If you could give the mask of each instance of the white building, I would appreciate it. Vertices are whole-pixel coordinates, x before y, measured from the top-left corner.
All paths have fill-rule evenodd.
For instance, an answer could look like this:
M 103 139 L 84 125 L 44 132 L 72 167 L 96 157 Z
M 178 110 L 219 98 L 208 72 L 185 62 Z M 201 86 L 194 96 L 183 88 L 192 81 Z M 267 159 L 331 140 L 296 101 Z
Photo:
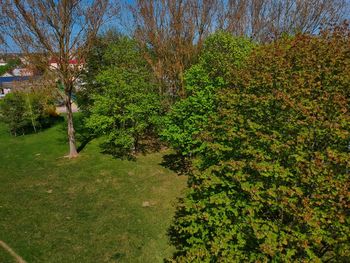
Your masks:
M 0 66 L 4 66 L 8 64 L 2 59 L 0 59 Z
M 13 70 L 12 73 L 15 76 L 33 76 L 33 71 L 31 69 L 27 68 L 17 68 Z

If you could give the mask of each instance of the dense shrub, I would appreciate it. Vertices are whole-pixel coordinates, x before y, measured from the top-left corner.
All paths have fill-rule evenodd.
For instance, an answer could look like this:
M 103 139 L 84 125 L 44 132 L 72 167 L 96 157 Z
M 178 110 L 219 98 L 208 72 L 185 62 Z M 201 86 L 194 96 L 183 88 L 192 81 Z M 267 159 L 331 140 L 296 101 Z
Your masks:
M 231 86 L 217 91 L 218 110 L 210 116 L 209 125 L 196 136 L 205 148 L 197 158 L 196 171 L 190 177 L 190 192 L 180 206 L 172 229 L 172 240 L 178 249 L 173 261 L 182 262 L 348 262 L 350 255 L 350 178 L 349 174 L 350 156 L 349 152 L 350 136 L 350 33 L 346 30 L 338 29 L 333 32 L 326 32 L 317 37 L 302 35 L 260 47 L 253 53 L 245 67 L 233 75 Z
M 206 39 L 198 64 L 194 65 L 186 72 L 185 77 L 187 98 L 175 103 L 166 117 L 164 123 L 165 128 L 162 132 L 162 137 L 177 151 L 185 156 L 190 156 L 202 150 L 202 143 L 196 136 L 206 128 L 209 123 L 209 116 L 216 110 L 215 93 L 218 89 L 227 87 L 229 78 L 232 74 L 231 73 L 241 67 L 253 47 L 252 41 L 244 38 L 235 37 L 228 33 L 222 32 L 217 32 Z
M 16 66 L 20 65 L 21 61 L 18 59 L 12 59 L 8 61 L 6 65 L 0 66 L 0 76 L 1 76 L 8 72 L 13 70 Z
M 100 87 L 98 92 L 91 95 L 92 103 L 89 110 L 90 114 L 86 122 L 87 127 L 91 129 L 95 135 L 104 137 L 101 145 L 105 152 L 118 156 L 128 155 L 128 154 L 139 151 L 142 145 L 142 141 L 155 134 L 159 119 L 160 109 L 160 101 L 153 80 L 151 72 L 146 63 L 143 59 L 140 51 L 134 41 L 126 37 L 121 37 L 116 41 L 110 45 L 104 56 L 105 56 L 106 65 L 97 75 L 94 82 Z
M 59 119 L 55 111 L 55 107 L 50 99 L 44 93 L 36 92 L 21 92 L 17 91 L 6 95 L 0 102 L 0 120 L 7 124 L 11 134 L 16 136 L 19 135 L 32 132 L 36 132 L 41 129 L 48 127 Z
M 25 98 L 21 94 L 17 93 L 12 93 L 6 95 L 3 100 L 0 101 L 0 112 L 1 120 L 7 124 L 11 134 L 14 135 L 20 134 L 24 134 L 25 130 L 30 124 L 30 119 L 27 118 L 26 114 L 26 107 Z

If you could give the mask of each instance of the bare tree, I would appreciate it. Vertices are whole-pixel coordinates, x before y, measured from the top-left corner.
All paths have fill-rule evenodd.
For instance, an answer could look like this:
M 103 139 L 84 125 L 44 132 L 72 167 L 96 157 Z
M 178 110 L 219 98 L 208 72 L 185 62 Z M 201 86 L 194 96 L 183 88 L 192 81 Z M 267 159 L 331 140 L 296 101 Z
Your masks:
M 181 0 L 177 1 L 169 0 L 137 0 L 129 6 L 134 19 L 135 37 L 144 48 L 146 59 L 153 69 L 160 83 L 160 95 L 170 95 L 172 98 L 176 96 L 184 97 L 183 80 L 183 74 L 185 69 L 192 63 L 202 44 L 203 40 L 211 30 L 216 12 L 217 0 Z
M 69 143 L 69 157 L 72 158 L 78 155 L 75 138 L 72 109 L 72 93 L 74 90 L 74 85 L 80 74 L 82 65 L 88 52 L 89 51 L 98 32 L 103 23 L 109 15 L 115 14 L 116 6 L 108 0 L 5 0 L 0 1 L 4 20 L 2 29 L 6 35 L 5 39 L 10 39 L 15 43 L 22 53 L 29 59 L 36 53 L 36 62 L 39 62 L 37 54 L 41 54 L 41 63 L 46 64 L 48 70 L 52 71 L 60 81 L 64 88 L 65 105 L 67 110 L 68 133 Z M 48 67 L 48 58 L 54 58 L 57 64 L 57 67 Z M 74 65 L 70 62 L 74 60 Z
M 313 33 L 319 30 L 320 26 L 339 21 L 343 16 L 346 0 L 211 0 L 135 0 L 129 6 L 134 22 L 134 33 L 136 38 L 144 48 L 146 59 L 153 69 L 160 83 L 160 91 L 161 95 L 184 96 L 183 75 L 184 70 L 192 63 L 201 49 L 202 43 L 206 36 L 212 32 L 218 30 L 228 31 L 235 35 L 251 37 L 255 40 L 264 42 L 279 37 L 282 33 L 292 34 L 299 32 L 306 32 Z
M 346 8 L 346 0 L 227 0 L 221 0 L 220 8 L 219 27 L 232 33 L 238 35 L 246 35 L 260 41 L 265 41 L 279 36 L 283 33 L 293 34 L 299 32 L 315 33 L 322 25 L 326 25 L 332 23 L 336 23 L 344 17 Z

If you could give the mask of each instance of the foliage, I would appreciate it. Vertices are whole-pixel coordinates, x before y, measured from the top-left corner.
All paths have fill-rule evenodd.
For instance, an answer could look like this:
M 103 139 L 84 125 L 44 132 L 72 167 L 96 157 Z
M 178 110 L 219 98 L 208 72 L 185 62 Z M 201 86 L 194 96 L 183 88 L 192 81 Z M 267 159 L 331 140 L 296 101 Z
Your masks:
M 89 115 L 89 110 L 92 103 L 92 94 L 96 94 L 101 91 L 101 87 L 100 83 L 96 82 L 96 78 L 99 73 L 103 70 L 111 65 L 112 61 L 106 54 L 110 46 L 115 42 L 117 42 L 121 35 L 113 30 L 108 30 L 108 31 L 98 36 L 95 40 L 86 58 L 86 63 L 83 70 L 82 69 L 81 77 L 83 84 L 81 88 L 77 92 L 77 103 L 78 103 L 80 112 L 86 115 Z
M 126 37 L 120 37 L 119 40 L 110 45 L 105 55 L 105 60 L 107 64 L 96 77 L 95 81 L 100 88 L 99 92 L 91 94 L 93 103 L 90 108 L 91 113 L 86 122 L 87 127 L 91 129 L 95 134 L 104 136 L 104 140 L 101 146 L 105 151 L 114 155 L 121 156 L 140 150 L 142 140 L 146 137 L 155 133 L 157 124 L 159 120 L 160 106 L 159 100 L 153 80 L 151 72 L 142 58 L 140 51 L 134 41 Z
M 12 59 L 10 60 L 9 60 L 7 64 L 3 66 L 0 66 L 0 76 L 1 76 L 6 73 L 12 70 L 17 66 L 20 65 L 21 61 L 18 59 Z
M 9 93 L 0 103 L 1 120 L 7 124 L 12 135 L 16 135 L 22 133 L 24 133 L 24 129 L 30 125 L 30 121 L 25 114 L 26 110 L 25 104 L 26 105 L 24 96 L 18 93 Z
M 197 135 L 206 146 L 197 160 L 196 172 L 190 177 L 191 190 L 179 208 L 173 227 L 173 241 L 177 246 L 177 253 L 173 260 L 179 262 L 347 262 L 350 256 L 350 220 L 349 213 L 350 199 L 349 154 L 350 120 L 349 112 L 350 56 L 350 35 L 348 30 L 338 29 L 331 32 L 323 32 L 319 37 L 300 35 L 292 39 L 283 39 L 275 43 L 262 46 L 255 51 L 244 68 L 237 72 L 232 85 L 218 92 L 217 99 L 220 106 L 216 114 L 211 117 L 207 130 Z
M 11 134 L 16 136 L 22 134 L 33 132 L 37 132 L 38 130 L 49 126 L 58 119 L 54 106 L 50 100 L 44 93 L 36 92 L 21 92 L 17 91 L 6 95 L 0 102 L 0 120 L 7 124 Z
M 217 90 L 228 86 L 229 77 L 232 73 L 243 65 L 246 58 L 253 48 L 253 44 L 248 39 L 236 37 L 224 32 L 218 32 L 208 37 L 205 43 L 204 48 L 199 60 L 199 64 L 194 65 L 187 71 L 185 75 L 187 98 L 180 101 L 175 104 L 165 119 L 164 123 L 165 127 L 162 133 L 163 138 L 170 143 L 173 148 L 182 154 L 188 156 L 198 153 L 202 150 L 202 143 L 196 136 L 204 130 L 205 130 L 209 122 L 209 116 L 216 110 L 216 104 L 214 95 Z
M 219 31 L 208 37 L 205 42 L 203 51 L 200 58 L 199 65 L 209 76 L 214 83 L 215 86 L 219 86 L 226 85 L 229 76 L 231 76 L 233 71 L 243 66 L 247 57 L 250 53 L 254 45 L 248 38 L 240 37 L 236 37 L 229 33 L 221 31 Z M 200 82 L 189 82 L 190 86 L 196 85 L 200 88 Z M 194 80 L 199 81 L 199 79 L 194 78 Z

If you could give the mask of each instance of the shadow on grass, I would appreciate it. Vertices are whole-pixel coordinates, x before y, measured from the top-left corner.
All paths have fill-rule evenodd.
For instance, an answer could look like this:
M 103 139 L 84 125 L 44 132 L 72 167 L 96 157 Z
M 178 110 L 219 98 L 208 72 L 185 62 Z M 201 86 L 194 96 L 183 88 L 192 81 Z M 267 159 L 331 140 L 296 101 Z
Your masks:
M 77 145 L 77 150 L 79 154 L 93 139 L 99 138 L 99 146 L 102 154 L 110 155 L 117 159 L 136 161 L 137 156 L 157 152 L 161 150 L 162 146 L 158 139 L 156 135 L 151 133 L 145 135 L 141 138 L 139 138 L 136 149 L 132 150 L 123 147 L 123 145 L 117 145 L 107 140 L 104 140 L 103 136 L 97 136 L 91 132 L 91 130 L 87 129 L 85 125 L 85 116 L 82 112 L 78 112 L 73 114 L 73 121 Z M 65 120 L 64 124 L 60 126 L 62 136 L 59 139 L 59 143 L 68 143 L 67 128 L 67 123 L 66 114 L 63 114 Z
M 167 230 L 167 234 L 170 244 L 176 248 L 176 251 L 168 258 L 163 259 L 165 263 L 175 262 L 177 258 L 186 255 L 182 249 L 187 243 L 189 236 L 180 233 L 178 228 L 182 218 L 190 214 L 189 213 L 184 206 L 184 198 L 178 198 L 177 201 L 176 211 L 171 224 Z M 163 160 L 161 164 L 162 166 L 167 168 L 175 172 L 179 175 L 188 175 L 190 172 L 190 163 L 189 159 L 182 155 L 178 153 L 168 154 L 163 156 Z
M 189 173 L 190 169 L 190 163 L 188 159 L 182 155 L 177 153 L 171 153 L 173 154 L 168 154 L 163 156 L 163 160 L 160 165 L 171 170 L 175 172 L 179 175 L 184 175 Z
M 180 234 L 178 228 L 180 227 L 179 223 L 183 217 L 190 215 L 188 214 L 190 213 L 186 211 L 184 204 L 184 199 L 182 198 L 178 198 L 178 202 L 175 214 L 173 218 L 172 223 L 168 228 L 167 231 L 167 236 L 169 240 L 170 244 L 176 248 L 176 250 L 169 258 L 165 258 L 164 261 L 166 263 L 174 262 L 175 261 L 177 257 L 186 255 L 185 254 L 183 250 L 181 250 L 187 243 L 188 245 L 188 240 L 189 236 L 185 234 Z
M 155 134 L 147 134 L 138 139 L 136 145 L 133 150 L 121 144 L 115 144 L 114 141 L 109 141 L 108 139 L 104 140 L 102 136 L 100 137 L 101 141 L 99 145 L 101 149 L 101 153 L 113 156 L 113 158 L 119 159 L 123 160 L 136 161 L 139 156 L 145 155 L 158 152 L 162 149 L 162 145 Z
M 38 119 L 34 127 L 32 123 L 29 123 L 20 127 L 17 127 L 17 129 L 14 133 L 14 131 L 11 132 L 9 126 L 6 126 L 6 130 L 10 133 L 10 135 L 17 137 L 18 136 L 22 136 L 26 135 L 35 134 L 42 132 L 64 121 L 64 118 L 60 116 L 46 116 Z
M 84 138 L 79 140 L 80 142 L 81 140 L 81 142 L 78 148 L 77 149 L 78 153 L 79 153 L 85 148 L 88 143 L 92 141 L 95 137 L 96 136 L 87 136 L 89 137 L 84 137 Z
M 78 112 L 73 114 L 73 121 L 76 139 L 77 145 L 77 150 L 79 154 L 87 145 L 90 142 L 95 138 L 97 138 L 85 127 L 84 120 L 84 114 Z M 64 118 L 64 123 L 60 126 L 62 136 L 58 139 L 60 143 L 67 143 L 68 145 L 67 126 L 67 121 L 66 114 L 62 114 L 62 118 Z
M 113 260 L 117 260 L 118 261 L 124 258 L 125 258 L 126 254 L 125 256 L 125 253 L 120 253 L 118 252 L 114 254 L 111 258 Z

